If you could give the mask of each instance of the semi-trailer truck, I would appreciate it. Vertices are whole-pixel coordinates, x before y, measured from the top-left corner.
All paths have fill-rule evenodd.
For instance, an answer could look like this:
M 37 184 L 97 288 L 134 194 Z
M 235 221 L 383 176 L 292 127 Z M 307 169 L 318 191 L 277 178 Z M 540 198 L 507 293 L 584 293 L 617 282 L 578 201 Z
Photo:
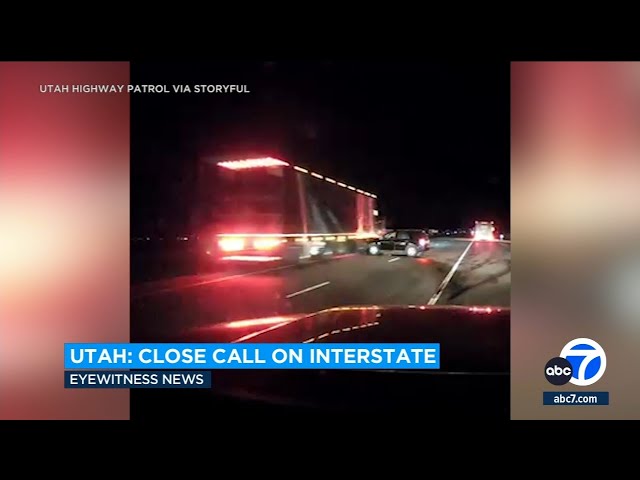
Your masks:
M 316 258 L 348 253 L 364 249 L 369 241 L 378 237 L 376 195 L 339 180 L 277 158 L 265 157 L 242 159 L 206 159 L 201 167 L 202 184 L 206 193 L 204 203 L 208 212 L 207 217 L 211 228 L 205 236 L 203 245 L 209 258 L 216 261 L 272 262 L 279 261 L 299 263 Z

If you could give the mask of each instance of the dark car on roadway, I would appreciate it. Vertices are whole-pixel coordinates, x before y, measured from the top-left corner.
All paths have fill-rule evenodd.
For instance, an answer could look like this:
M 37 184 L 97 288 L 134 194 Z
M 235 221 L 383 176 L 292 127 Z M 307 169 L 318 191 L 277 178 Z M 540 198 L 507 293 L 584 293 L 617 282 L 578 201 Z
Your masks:
M 180 342 L 241 344 L 264 343 L 360 344 L 440 343 L 440 368 L 436 370 L 345 369 L 291 370 L 213 370 L 212 389 L 186 392 L 182 389 L 166 392 L 171 409 L 164 408 L 153 391 L 136 390 L 135 394 L 142 402 L 135 401 L 137 416 L 155 415 L 166 418 L 170 412 L 181 419 L 191 415 L 200 420 L 207 414 L 245 417 L 248 412 L 289 412 L 314 413 L 327 412 L 374 413 L 383 411 L 424 415 L 428 418 L 509 418 L 510 308 L 417 305 L 413 306 L 383 307 L 369 305 L 331 308 L 314 314 L 300 314 L 229 322 L 190 330 L 180 338 Z
M 425 230 L 415 229 L 399 229 L 389 231 L 380 238 L 368 244 L 366 252 L 371 255 L 382 255 L 386 254 L 393 255 L 406 255 L 412 257 L 419 256 L 430 248 L 430 240 L 428 235 Z

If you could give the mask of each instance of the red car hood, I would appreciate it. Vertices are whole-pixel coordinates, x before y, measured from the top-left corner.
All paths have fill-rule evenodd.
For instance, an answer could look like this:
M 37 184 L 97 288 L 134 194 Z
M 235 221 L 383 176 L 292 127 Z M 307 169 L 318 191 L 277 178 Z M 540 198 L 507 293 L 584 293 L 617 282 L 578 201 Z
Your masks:
M 508 371 L 510 350 L 510 308 L 446 306 L 409 306 L 395 307 L 355 306 L 334 308 L 311 314 L 301 314 L 237 321 L 191 330 L 181 341 L 187 342 L 220 343 L 233 342 L 268 343 L 440 343 L 449 360 L 457 364 L 456 356 L 461 363 L 478 368 L 489 368 L 495 371 Z

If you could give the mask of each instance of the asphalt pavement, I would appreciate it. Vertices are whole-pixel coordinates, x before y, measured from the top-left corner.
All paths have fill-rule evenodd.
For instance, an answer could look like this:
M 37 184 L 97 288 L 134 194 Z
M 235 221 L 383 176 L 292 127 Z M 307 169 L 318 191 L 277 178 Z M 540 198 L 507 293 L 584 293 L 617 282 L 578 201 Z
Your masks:
M 510 303 L 510 244 L 499 242 L 472 242 L 460 239 L 432 238 L 432 248 L 420 258 L 398 257 L 351 254 L 302 266 L 289 266 L 266 264 L 234 266 L 205 275 L 184 275 L 140 284 L 132 286 L 132 341 L 152 341 L 162 338 L 169 338 L 192 328 L 236 320 L 278 316 L 293 313 L 311 313 L 331 307 L 353 305 L 467 305 L 508 307 Z

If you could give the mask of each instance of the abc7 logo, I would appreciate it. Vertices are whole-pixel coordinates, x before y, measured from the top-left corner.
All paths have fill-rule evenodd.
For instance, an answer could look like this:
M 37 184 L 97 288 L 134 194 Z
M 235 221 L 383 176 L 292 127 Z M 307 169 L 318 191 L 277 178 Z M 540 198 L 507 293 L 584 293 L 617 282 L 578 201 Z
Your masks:
M 555 357 L 548 361 L 545 367 L 545 377 L 551 384 L 559 386 L 560 385 L 564 385 L 569 382 L 573 374 L 573 369 L 571 364 L 567 359 L 560 357 Z
M 602 376 L 606 369 L 606 354 L 600 345 L 594 341 L 586 338 L 574 339 L 566 345 L 562 350 L 559 357 L 552 358 L 545 366 L 545 378 L 553 385 L 564 385 L 570 382 L 574 385 L 579 386 L 587 386 L 596 383 Z

